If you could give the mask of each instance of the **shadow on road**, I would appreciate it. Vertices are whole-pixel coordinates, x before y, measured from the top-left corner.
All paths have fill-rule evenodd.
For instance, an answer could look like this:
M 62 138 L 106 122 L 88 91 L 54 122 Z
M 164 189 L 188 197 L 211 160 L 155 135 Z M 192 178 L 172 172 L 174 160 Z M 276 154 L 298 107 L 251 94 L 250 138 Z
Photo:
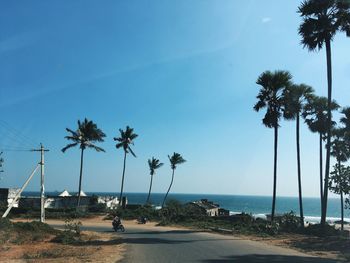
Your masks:
M 245 255 L 241 256 L 233 255 L 234 256 L 230 256 L 224 257 L 220 259 L 207 259 L 202 261 L 203 263 L 226 262 L 233 262 L 256 263 L 263 263 L 268 262 L 272 263 L 276 262 L 299 263 L 333 263 L 340 262 L 334 260 L 315 257 L 292 256 L 280 255 Z
M 124 235 L 139 235 L 158 234 L 186 234 L 197 233 L 200 231 L 184 230 L 170 230 L 168 231 L 147 231 L 129 232 L 125 232 Z

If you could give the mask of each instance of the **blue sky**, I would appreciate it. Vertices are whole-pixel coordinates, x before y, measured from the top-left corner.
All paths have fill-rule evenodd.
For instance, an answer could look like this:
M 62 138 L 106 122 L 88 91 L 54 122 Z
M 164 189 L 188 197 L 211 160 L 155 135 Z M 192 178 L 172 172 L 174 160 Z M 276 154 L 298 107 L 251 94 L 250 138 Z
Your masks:
M 1 2 L 0 23 L 0 146 L 4 148 L 29 149 L 41 142 L 51 150 L 46 156 L 46 190 L 78 189 L 79 149 L 72 149 L 64 154 L 59 150 L 65 146 L 65 127 L 76 128 L 76 121 L 85 117 L 94 120 L 107 135 L 105 142 L 100 145 L 106 149 L 106 153 L 86 152 L 83 183 L 83 191 L 119 192 L 122 167 L 122 152 L 114 147 L 113 137 L 118 135 L 118 129 L 130 125 L 139 135 L 133 146 L 138 158 L 128 157 L 125 192 L 147 192 L 149 181 L 147 159 L 154 156 L 167 164 L 157 172 L 154 182 L 154 192 L 165 192 L 172 176 L 166 156 L 175 151 L 181 153 L 188 162 L 178 167 L 172 192 L 272 195 L 273 131 L 264 127 L 261 122 L 262 114 L 252 110 L 259 87 L 255 83 L 259 74 L 266 70 L 282 69 L 291 71 L 296 83 L 306 83 L 312 86 L 319 95 L 326 95 L 326 70 L 324 49 L 313 54 L 302 48 L 297 31 L 300 19 L 296 12 L 299 1 L 258 0 L 244 1 L 161 1 L 43 1 Z M 295 123 L 282 121 L 281 126 L 278 171 L 278 195 L 297 196 L 295 141 Z M 339 33 L 333 42 L 334 97 L 342 106 L 349 105 L 350 67 L 349 39 Z M 310 133 L 305 126 L 301 130 L 303 191 L 305 196 L 318 196 L 318 136 Z M 4 151 L 5 169 L 0 186 L 12 187 L 21 185 L 40 157 L 35 152 Z M 29 185 L 28 190 L 39 190 L 38 175 Z

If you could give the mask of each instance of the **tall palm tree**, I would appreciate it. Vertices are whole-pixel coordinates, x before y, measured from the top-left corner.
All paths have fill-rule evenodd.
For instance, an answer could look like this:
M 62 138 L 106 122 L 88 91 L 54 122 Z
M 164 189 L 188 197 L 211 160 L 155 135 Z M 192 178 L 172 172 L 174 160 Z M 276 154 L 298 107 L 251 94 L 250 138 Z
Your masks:
M 96 124 L 86 118 L 82 122 L 78 119 L 78 127 L 76 131 L 66 128 L 66 131 L 71 134 L 64 138 L 74 143 L 69 144 L 62 149 L 63 154 L 67 149 L 77 146 L 80 146 L 81 152 L 80 171 L 79 182 L 79 186 L 77 206 L 78 208 L 80 205 L 81 192 L 81 188 L 83 169 L 83 163 L 84 151 L 87 147 L 95 150 L 98 152 L 105 151 L 103 148 L 99 147 L 94 144 L 96 142 L 103 142 L 106 135 L 102 132 L 102 130 L 98 128 Z
M 153 175 L 155 174 L 155 170 L 160 168 L 164 164 L 160 162 L 159 159 L 152 157 L 152 159 L 148 159 L 148 163 L 150 171 L 151 180 L 150 181 L 150 186 L 148 195 L 146 203 L 147 205 L 149 202 L 151 191 L 153 179 Z
M 300 116 L 304 107 L 307 102 L 308 98 L 312 96 L 314 91 L 312 87 L 304 84 L 298 85 L 293 85 L 287 88 L 284 95 L 285 99 L 285 103 L 284 118 L 288 120 L 296 120 L 296 137 L 297 159 L 297 169 L 298 185 L 299 199 L 300 219 L 300 223 L 303 228 L 304 226 L 304 219 L 302 197 L 301 170 L 300 157 Z
M 318 133 L 319 135 L 319 161 L 320 183 L 320 190 L 321 210 L 323 206 L 323 199 L 324 201 L 323 194 L 323 141 L 327 132 L 327 110 L 328 106 L 327 105 L 328 101 L 326 97 L 312 96 L 308 98 L 308 101 L 304 107 L 302 115 L 311 132 Z M 333 100 L 331 107 L 331 112 L 339 108 L 339 105 Z M 332 120 L 332 127 L 335 123 Z
M 127 125 L 125 131 L 121 129 L 119 129 L 120 135 L 120 137 L 115 137 L 113 141 L 117 141 L 116 147 L 117 149 L 122 148 L 123 148 L 124 152 L 124 159 L 123 166 L 122 179 L 120 195 L 119 200 L 119 207 L 121 204 L 123 195 L 124 179 L 125 174 L 126 162 L 127 153 L 131 153 L 134 157 L 136 157 L 135 153 L 133 151 L 130 146 L 134 144 L 133 142 L 138 136 L 138 135 L 134 133 L 134 129 L 129 127 Z
M 326 157 L 325 182 L 323 197 L 321 216 L 321 224 L 324 225 L 326 221 L 328 194 L 328 186 L 330 163 L 330 151 L 331 129 L 332 118 L 331 114 L 332 92 L 332 74 L 331 51 L 331 42 L 338 31 L 345 31 L 349 34 L 350 24 L 350 2 L 343 0 L 304 0 L 298 8 L 298 11 L 303 19 L 302 23 L 299 28 L 299 33 L 302 38 L 302 45 L 311 51 L 320 50 L 325 45 L 326 49 L 327 71 L 328 92 L 327 103 L 327 111 L 328 119 L 327 117 L 326 150 L 327 148 Z
M 344 214 L 343 207 L 344 209 L 343 195 L 345 188 L 346 181 L 344 179 L 344 169 L 342 169 L 342 162 L 346 162 L 349 158 L 349 149 L 345 142 L 344 137 L 344 132 L 345 130 L 341 128 L 337 128 L 332 130 L 331 151 L 331 156 L 335 157 L 337 162 L 337 164 L 335 167 L 335 174 L 333 174 L 333 181 L 337 181 L 338 190 L 337 188 L 339 195 L 340 193 L 341 201 L 341 229 L 343 230 L 343 226 Z
M 259 111 L 264 108 L 267 108 L 266 113 L 262 121 L 265 126 L 269 128 L 274 128 L 274 164 L 273 187 L 272 209 L 271 216 L 271 221 L 275 220 L 274 219 L 275 211 L 276 193 L 277 171 L 277 159 L 278 137 L 278 130 L 280 117 L 281 117 L 284 104 L 284 90 L 292 84 L 291 81 L 292 77 L 290 73 L 286 71 L 274 71 L 276 72 L 264 71 L 258 78 L 256 83 L 261 86 L 261 88 L 257 96 L 258 102 L 254 105 L 254 110 Z
M 177 166 L 178 165 L 183 163 L 187 161 L 178 153 L 174 152 L 172 156 L 170 158 L 169 154 L 168 156 L 170 163 L 170 164 L 172 171 L 172 177 L 171 182 L 168 189 L 163 201 L 162 205 L 162 209 L 163 208 L 167 197 L 170 190 L 172 186 L 174 178 L 174 173 Z

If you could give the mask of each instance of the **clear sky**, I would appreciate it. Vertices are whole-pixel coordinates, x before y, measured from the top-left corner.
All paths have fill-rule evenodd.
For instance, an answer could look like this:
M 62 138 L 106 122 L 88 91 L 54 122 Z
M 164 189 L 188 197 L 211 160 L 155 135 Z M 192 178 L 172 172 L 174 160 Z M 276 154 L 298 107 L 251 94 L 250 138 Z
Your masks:
M 79 148 L 71 149 L 64 154 L 59 150 L 67 144 L 65 127 L 75 129 L 77 120 L 86 117 L 93 120 L 108 136 L 100 146 L 106 148 L 106 153 L 86 152 L 83 182 L 83 191 L 120 191 L 123 152 L 115 149 L 113 138 L 119 134 L 118 129 L 130 125 L 139 136 L 135 141 L 134 149 L 138 158 L 128 156 L 126 172 L 125 192 L 147 192 L 149 183 L 148 158 L 155 156 L 166 164 L 155 175 L 153 192 L 165 192 L 172 177 L 167 155 L 177 151 L 188 161 L 177 168 L 172 193 L 198 193 L 271 195 L 273 166 L 273 130 L 265 128 L 261 121 L 263 114 L 254 112 L 253 107 L 259 87 L 255 83 L 259 74 L 266 70 L 282 69 L 291 71 L 295 82 L 312 85 L 319 95 L 326 95 L 326 74 L 325 51 L 311 53 L 301 47 L 297 30 L 301 20 L 296 12 L 299 1 L 262 0 L 248 1 L 185 0 L 170 1 L 0 1 L 0 146 L 4 149 L 30 149 L 41 142 L 51 150 L 46 155 L 46 190 L 77 190 L 80 158 Z M 280 134 L 277 195 L 297 196 L 295 123 L 282 121 Z M 350 104 L 350 39 L 339 33 L 333 42 L 334 98 L 343 106 Z M 318 136 L 309 132 L 303 124 L 301 139 L 303 192 L 305 196 L 319 196 L 318 168 Z M 4 151 L 5 165 L 0 187 L 14 187 L 22 184 L 39 159 L 38 153 L 17 151 Z M 39 190 L 38 175 L 29 185 L 28 190 Z

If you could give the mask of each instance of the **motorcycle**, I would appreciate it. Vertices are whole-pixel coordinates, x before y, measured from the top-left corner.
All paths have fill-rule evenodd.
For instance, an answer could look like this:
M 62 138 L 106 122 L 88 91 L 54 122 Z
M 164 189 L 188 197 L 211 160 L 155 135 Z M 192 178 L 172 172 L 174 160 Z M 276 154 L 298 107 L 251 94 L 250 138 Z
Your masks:
M 147 220 L 147 218 L 145 217 L 139 217 L 137 220 L 138 224 L 146 224 Z
M 125 232 L 125 228 L 121 223 L 119 224 L 114 223 L 116 222 L 112 222 L 112 225 L 115 232 L 118 232 L 119 229 L 121 232 Z

